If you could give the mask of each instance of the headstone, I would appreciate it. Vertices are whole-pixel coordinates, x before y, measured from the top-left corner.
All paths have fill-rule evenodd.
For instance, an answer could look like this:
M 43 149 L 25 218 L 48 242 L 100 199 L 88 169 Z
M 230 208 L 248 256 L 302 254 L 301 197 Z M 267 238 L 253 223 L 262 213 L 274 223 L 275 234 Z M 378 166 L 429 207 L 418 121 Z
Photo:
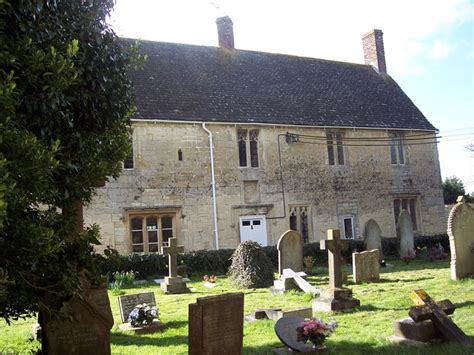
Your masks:
M 147 292 L 145 293 L 134 294 L 119 296 L 118 299 L 119 307 L 120 311 L 121 319 L 123 323 L 128 322 L 128 318 L 130 313 L 137 305 L 145 303 L 151 306 L 156 306 L 156 304 L 154 292 Z
M 415 257 L 414 242 L 414 237 L 412 221 L 411 217 L 406 210 L 402 210 L 399 216 L 398 220 L 397 229 L 398 235 L 400 239 L 400 247 L 399 252 L 400 258 L 411 257 Z
M 107 293 L 107 288 L 105 285 L 97 288 L 89 286 L 83 287 L 84 292 L 82 297 L 75 296 L 70 300 L 64 303 L 63 308 L 71 317 L 71 319 L 50 320 L 45 322 L 43 327 L 47 337 L 48 354 L 110 354 L 110 330 L 113 325 L 113 318 Z
M 450 242 L 451 260 L 451 279 L 456 280 L 474 275 L 474 209 L 470 205 L 465 203 L 464 197 L 460 196 L 451 211 L 448 218 L 448 226 L 447 230 Z
M 177 260 L 177 255 L 184 252 L 184 246 L 177 246 L 177 238 L 169 238 L 167 245 L 166 245 L 161 248 L 162 254 L 167 254 L 168 258 L 169 276 L 165 278 L 163 283 L 161 283 L 161 287 L 164 292 L 173 294 L 190 292 L 189 288 L 187 288 L 186 283 L 181 276 L 178 275 Z
M 410 296 L 417 306 L 411 308 L 408 315 L 416 322 L 423 321 L 429 319 L 433 322 L 434 325 L 443 336 L 452 341 L 467 344 L 472 344 L 471 339 L 447 316 L 454 311 L 454 307 L 448 299 L 440 302 L 436 302 L 423 290 L 419 289 L 414 291 Z
M 355 284 L 366 282 L 378 281 L 380 277 L 379 276 L 380 265 L 379 258 L 379 251 L 376 249 L 367 251 L 352 254 L 353 262 L 352 266 L 353 270 L 353 280 Z
M 441 334 L 430 320 L 418 322 L 413 321 L 411 318 L 403 318 L 405 319 L 398 320 L 394 322 L 394 336 L 400 338 L 409 339 L 414 341 L 423 342 L 428 342 L 435 339 L 441 339 L 442 335 Z
M 296 330 L 299 326 L 305 319 L 301 317 L 288 317 L 286 318 L 282 318 L 277 321 L 275 325 L 275 332 L 280 341 L 289 349 L 295 352 L 303 352 L 305 353 L 314 351 L 311 343 L 305 343 L 297 340 L 297 332 Z M 277 353 L 281 353 L 281 351 L 273 351 Z
M 303 260 L 303 240 L 301 235 L 299 232 L 292 230 L 288 230 L 281 236 L 277 244 L 278 256 L 279 260 L 278 263 L 278 271 L 280 275 L 283 273 L 283 269 L 289 268 L 296 272 L 304 271 Z
M 196 354 L 241 354 L 243 346 L 244 293 L 228 293 L 215 296 L 210 296 L 196 299 L 196 303 L 189 304 L 189 333 L 188 337 L 189 345 L 189 354 L 193 355 Z
M 348 248 L 348 240 L 340 240 L 340 230 L 330 230 L 327 231 L 328 239 L 320 241 L 320 248 L 323 250 L 328 250 L 329 283 L 329 288 L 322 291 L 321 293 L 321 297 L 313 300 L 313 311 L 321 311 L 325 312 L 345 310 L 354 308 L 360 305 L 360 301 L 352 297 L 352 289 L 342 287 L 341 258 L 341 251 Z
M 316 288 L 307 282 L 303 277 L 308 276 L 303 272 L 295 272 L 291 269 L 287 268 L 289 269 L 285 269 L 284 268 L 279 280 L 274 280 L 274 289 L 277 291 L 286 291 L 286 290 L 298 288 L 305 292 L 308 292 L 314 294 L 319 294 L 320 290 Z
M 371 219 L 366 223 L 364 230 L 366 250 L 371 250 L 375 249 L 379 250 L 379 256 L 381 260 L 383 256 L 382 253 L 382 241 L 381 230 L 379 226 L 375 220 Z
M 259 319 L 269 319 L 274 321 L 278 321 L 281 318 L 296 317 L 309 318 L 313 316 L 312 308 L 308 307 L 302 307 L 294 309 L 288 310 L 283 310 L 279 308 L 258 309 L 254 311 L 251 315 L 246 317 L 246 321 L 247 320 L 251 321 Z

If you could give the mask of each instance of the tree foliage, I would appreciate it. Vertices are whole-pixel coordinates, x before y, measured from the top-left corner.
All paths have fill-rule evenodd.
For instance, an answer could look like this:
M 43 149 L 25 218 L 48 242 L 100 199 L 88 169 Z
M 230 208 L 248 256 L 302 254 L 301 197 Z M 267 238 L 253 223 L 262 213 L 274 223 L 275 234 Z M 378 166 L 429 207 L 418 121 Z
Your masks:
M 84 270 L 94 282 L 97 256 L 92 252 L 92 244 L 98 243 L 98 227 L 92 226 L 82 232 L 74 231 L 72 217 L 61 213 L 61 209 L 77 201 L 89 202 L 95 187 L 108 176 L 117 177 L 121 170 L 121 163 L 128 153 L 129 116 L 133 107 L 131 84 L 125 73 L 136 60 L 136 45 L 126 49 L 107 24 L 105 19 L 113 8 L 114 0 L 92 0 L 70 1 L 65 0 L 11 1 L 0 0 L 0 233 L 0 316 L 8 320 L 27 316 L 38 310 L 54 310 L 59 308 L 63 300 L 80 291 L 78 272 Z
M 467 202 L 471 202 L 472 198 L 468 195 L 466 195 L 465 188 L 462 180 L 454 176 L 445 179 L 443 183 L 443 195 L 445 204 L 451 204 L 455 203 L 458 196 L 465 196 L 467 201 Z

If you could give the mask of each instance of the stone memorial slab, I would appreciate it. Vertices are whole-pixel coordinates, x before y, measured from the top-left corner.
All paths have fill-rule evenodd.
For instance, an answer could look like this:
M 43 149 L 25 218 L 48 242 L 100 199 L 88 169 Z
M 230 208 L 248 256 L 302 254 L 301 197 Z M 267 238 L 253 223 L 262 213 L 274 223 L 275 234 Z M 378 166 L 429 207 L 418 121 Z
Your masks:
M 328 239 L 320 241 L 320 246 L 322 250 L 328 250 L 329 283 L 329 288 L 322 291 L 321 293 L 321 297 L 314 299 L 312 304 L 314 312 L 319 311 L 328 312 L 345 310 L 354 308 L 360 305 L 360 301 L 352 297 L 352 290 L 348 288 L 342 287 L 341 256 L 341 251 L 348 248 L 348 240 L 340 240 L 340 230 L 333 230 L 331 229 L 327 231 Z
M 48 344 L 48 354 L 54 355 L 71 354 L 75 355 L 92 354 L 110 354 L 110 330 L 113 325 L 113 316 L 110 307 L 106 286 L 98 287 L 83 286 L 83 297 L 74 297 L 69 301 L 65 302 L 63 307 L 72 318 L 65 320 L 45 320 L 43 328 Z
M 189 332 L 188 336 L 189 346 L 189 354 L 193 355 L 202 354 L 216 355 L 219 354 L 241 354 L 243 346 L 244 293 L 228 293 L 215 296 L 210 296 L 196 299 L 196 303 L 189 304 Z
M 312 308 L 308 307 L 302 307 L 290 310 L 283 310 L 279 308 L 259 309 L 255 310 L 251 315 L 246 317 L 246 320 L 251 321 L 262 319 L 269 319 L 277 322 L 280 318 L 297 317 L 308 318 L 312 317 L 313 313 L 312 312 Z
M 460 196 L 450 212 L 448 219 L 448 225 L 447 230 L 450 242 L 451 260 L 451 279 L 456 280 L 472 276 L 474 275 L 474 208 L 465 202 L 464 196 Z
M 414 237 L 412 220 L 410 214 L 406 210 L 402 210 L 400 214 L 398 219 L 397 230 L 398 237 L 400 238 L 400 243 L 399 254 L 400 258 L 411 257 L 415 257 L 414 242 Z
M 186 283 L 181 276 L 178 275 L 177 259 L 177 255 L 184 252 L 184 247 L 177 244 L 177 238 L 169 238 L 167 245 L 163 246 L 161 249 L 162 254 L 167 254 L 168 258 L 169 276 L 164 278 L 164 282 L 160 285 L 162 290 L 167 294 L 171 294 L 184 293 L 190 292 L 190 288 L 187 288 Z
M 380 280 L 379 274 L 380 268 L 379 256 L 379 252 L 376 248 L 375 250 L 361 252 L 361 253 L 352 253 L 353 262 L 352 266 L 353 270 L 353 280 L 355 284 L 366 282 L 371 282 Z
M 366 250 L 371 250 L 375 249 L 379 250 L 379 256 L 381 260 L 383 256 L 382 253 L 382 241 L 381 230 L 379 226 L 375 220 L 371 219 L 366 223 L 364 228 L 365 242 Z
M 301 235 L 299 232 L 292 230 L 288 230 L 282 235 L 278 241 L 277 245 L 278 255 L 279 260 L 278 263 L 278 271 L 280 275 L 283 273 L 283 270 L 289 268 L 296 272 L 304 271 L 303 258 L 303 240 Z
M 288 317 L 286 318 L 282 318 L 277 321 L 275 325 L 275 332 L 280 341 L 287 347 L 293 351 L 298 352 L 304 352 L 313 351 L 312 344 L 310 343 L 305 343 L 297 340 L 297 332 L 296 330 L 304 319 L 303 317 Z
M 121 317 L 122 322 L 124 323 L 128 322 L 128 318 L 130 313 L 137 305 L 145 303 L 151 306 L 156 306 L 156 302 L 154 292 L 147 292 L 145 293 L 141 293 L 128 295 L 118 296 L 118 300 Z

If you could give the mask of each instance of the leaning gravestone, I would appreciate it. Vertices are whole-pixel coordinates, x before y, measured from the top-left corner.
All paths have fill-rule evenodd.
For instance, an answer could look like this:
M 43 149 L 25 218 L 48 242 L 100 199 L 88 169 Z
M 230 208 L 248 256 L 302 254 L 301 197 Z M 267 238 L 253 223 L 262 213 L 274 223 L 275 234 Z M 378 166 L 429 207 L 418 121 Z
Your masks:
M 119 296 L 118 298 L 119 306 L 121 317 L 123 323 L 128 322 L 128 317 L 131 312 L 137 305 L 146 303 L 151 306 L 156 306 L 156 304 L 154 292 L 147 292 L 145 293 L 133 294 L 129 295 Z
M 379 276 L 380 263 L 379 260 L 379 252 L 376 248 L 374 250 L 357 253 L 352 253 L 353 263 L 353 280 L 356 284 L 365 282 L 378 281 L 380 277 Z
M 303 260 L 303 240 L 301 235 L 299 232 L 292 230 L 288 230 L 281 236 L 277 244 L 278 256 L 278 271 L 281 276 L 284 269 L 291 269 L 296 272 L 304 271 Z
M 107 286 L 97 287 L 92 287 L 84 280 L 82 281 L 84 293 L 81 297 L 75 296 L 70 300 L 64 303 L 63 308 L 71 317 L 70 319 L 52 320 L 45 322 L 44 329 L 47 336 L 47 354 L 75 354 L 79 355 L 86 354 L 110 354 L 110 330 L 114 323 L 107 292 Z
M 450 212 L 448 219 L 448 226 L 447 230 L 450 242 L 451 260 L 451 279 L 456 280 L 474 275 L 474 210 L 470 205 L 465 203 L 464 197 L 460 196 Z
M 375 249 L 379 250 L 379 257 L 382 258 L 382 249 L 381 230 L 379 226 L 375 220 L 371 219 L 366 223 L 364 230 L 365 238 L 366 250 L 371 250 Z
M 406 210 L 402 210 L 399 216 L 397 227 L 397 232 L 400 239 L 400 245 L 399 254 L 400 258 L 409 257 L 415 257 L 414 244 L 414 238 L 413 227 L 411 217 Z
M 287 318 L 282 318 L 277 321 L 275 325 L 275 332 L 280 341 L 285 345 L 285 348 L 274 349 L 273 352 L 277 354 L 286 354 L 296 352 L 308 353 L 312 353 L 314 350 L 311 344 L 298 341 L 297 336 L 297 330 L 296 330 L 305 319 L 301 317 L 289 317 Z
M 228 293 L 220 295 L 198 298 L 195 303 L 189 305 L 189 354 L 207 354 L 211 355 L 216 354 L 241 354 L 243 346 L 244 293 Z

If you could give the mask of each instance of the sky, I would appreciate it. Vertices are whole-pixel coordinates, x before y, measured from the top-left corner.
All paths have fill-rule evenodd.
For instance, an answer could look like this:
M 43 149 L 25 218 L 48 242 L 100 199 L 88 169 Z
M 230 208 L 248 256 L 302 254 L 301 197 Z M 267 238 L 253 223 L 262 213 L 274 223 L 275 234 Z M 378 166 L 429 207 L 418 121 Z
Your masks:
M 217 46 L 217 33 L 215 18 L 222 16 L 230 16 L 234 24 L 235 49 L 254 50 L 357 63 L 363 63 L 361 36 L 374 28 L 383 30 L 387 70 L 432 124 L 439 129 L 441 138 L 438 146 L 442 178 L 456 176 L 463 181 L 467 192 L 474 193 L 474 153 L 465 148 L 469 144 L 474 144 L 474 1 L 462 0 L 231 0 L 116 0 L 116 5 L 109 22 L 119 36 L 139 39 L 212 46 Z

